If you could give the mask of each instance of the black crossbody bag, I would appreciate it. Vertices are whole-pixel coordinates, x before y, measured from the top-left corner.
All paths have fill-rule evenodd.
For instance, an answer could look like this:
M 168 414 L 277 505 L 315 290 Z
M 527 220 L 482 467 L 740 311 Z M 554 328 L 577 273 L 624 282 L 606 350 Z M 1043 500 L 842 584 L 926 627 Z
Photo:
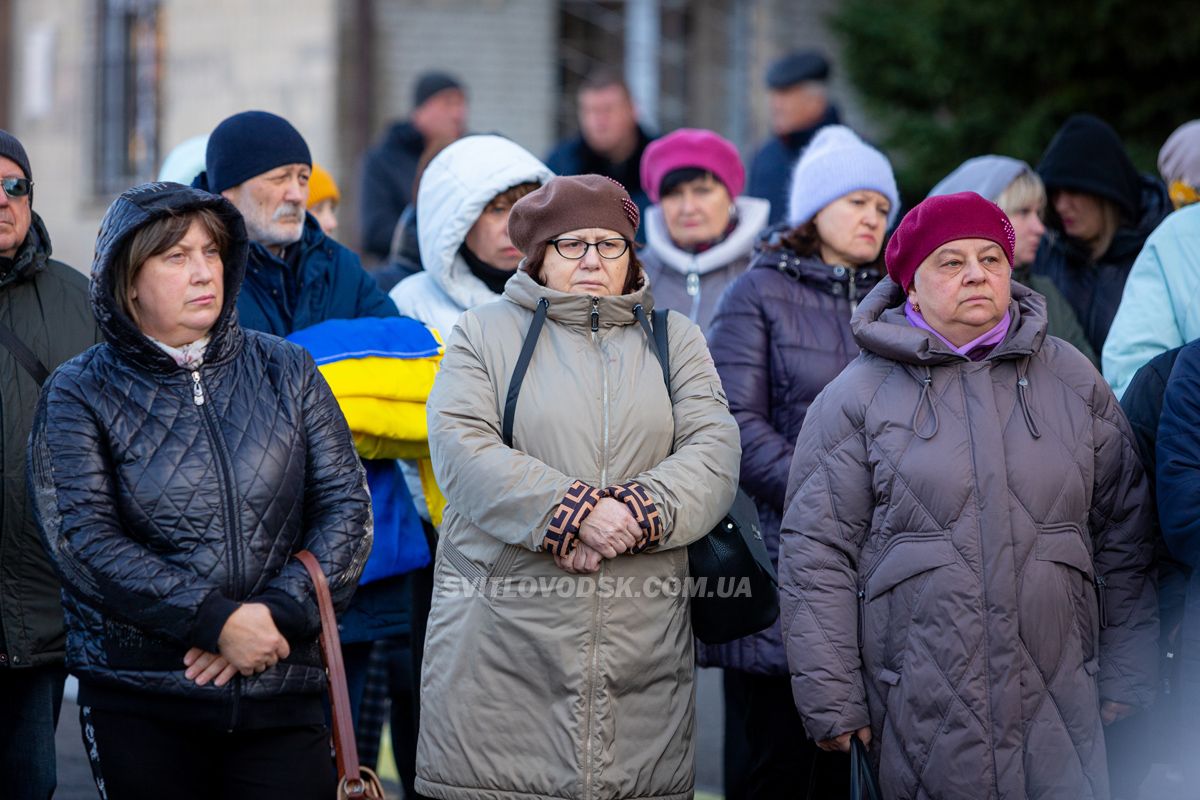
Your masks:
M 0 342 L 13 356 L 17 361 L 36 382 L 40 388 L 51 373 L 38 358 L 5 323 L 0 322 Z
M 696 637 L 705 644 L 721 644 L 761 631 L 774 623 L 779 614 L 777 577 L 762 537 L 757 509 L 752 499 L 739 489 L 733 505 L 724 517 L 707 535 L 688 546 L 689 573 L 694 580 L 696 592 L 691 601 L 693 629 Z M 542 299 L 535 311 L 509 384 L 502 423 L 502 439 L 511 448 L 516 405 L 522 382 L 548 311 L 548 302 Z M 670 376 L 670 357 L 667 333 L 668 311 L 653 311 L 653 329 L 649 327 L 643 314 L 638 315 L 647 335 L 652 350 L 660 364 L 669 397 L 673 398 Z

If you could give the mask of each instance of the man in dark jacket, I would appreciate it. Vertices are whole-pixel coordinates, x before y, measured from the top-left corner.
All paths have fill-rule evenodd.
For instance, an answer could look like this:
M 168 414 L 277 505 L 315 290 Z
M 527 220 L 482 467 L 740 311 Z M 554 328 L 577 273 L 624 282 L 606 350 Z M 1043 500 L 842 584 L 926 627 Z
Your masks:
M 746 195 L 768 200 L 771 204 L 770 225 L 783 220 L 788 209 L 790 178 L 797 159 L 818 129 L 826 125 L 841 123 L 837 109 L 827 100 L 826 87 L 830 67 L 823 55 L 814 51 L 798 51 L 790 54 L 773 63 L 765 76 L 770 99 L 772 137 L 761 146 L 752 161 Z
M 448 143 L 462 136 L 466 130 L 467 108 L 466 96 L 458 78 L 442 72 L 429 72 L 420 76 L 414 89 L 413 110 L 409 119 L 393 123 L 378 144 L 366 154 L 362 180 L 362 225 L 363 251 L 383 261 L 388 257 L 397 223 L 403 212 L 414 200 L 414 184 L 418 165 L 425 149 L 432 142 Z
M 636 111 L 628 86 L 619 76 L 609 72 L 602 72 L 591 76 L 582 84 L 577 97 L 580 134 L 559 143 L 546 159 L 546 164 L 556 175 L 600 174 L 618 181 L 626 190 L 644 215 L 651 201 L 641 187 L 640 165 L 643 152 L 653 138 L 637 121 Z M 638 241 L 644 241 L 644 231 L 638 230 Z
M 32 173 L 25 150 L 16 138 L 0 129 L 0 398 L 0 457 L 4 468 L 0 504 L 0 797 L 14 800 L 50 798 L 56 786 L 54 734 L 63 692 L 65 641 L 59 582 L 42 541 L 26 494 L 25 449 L 41 384 L 53 368 L 101 340 L 89 309 L 87 280 L 80 272 L 51 258 L 51 243 L 41 218 L 32 210 Z
M 209 138 L 206 155 L 206 171 L 197 178 L 195 186 L 228 198 L 244 216 L 251 243 L 246 276 L 238 301 L 239 321 L 244 327 L 284 336 L 328 319 L 397 316 L 395 306 L 363 269 L 356 254 L 326 236 L 315 219 L 305 212 L 312 161 L 307 143 L 295 128 L 282 118 L 264 111 L 248 111 L 231 116 L 218 125 Z

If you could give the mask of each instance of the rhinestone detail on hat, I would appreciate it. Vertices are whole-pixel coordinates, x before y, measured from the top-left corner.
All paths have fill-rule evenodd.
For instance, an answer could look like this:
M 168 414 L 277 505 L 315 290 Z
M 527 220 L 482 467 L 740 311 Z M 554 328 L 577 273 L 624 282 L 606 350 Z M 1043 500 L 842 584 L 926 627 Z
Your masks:
M 640 212 L 636 204 L 629 197 L 623 197 L 620 201 L 625 214 L 633 227 L 636 230 L 639 224 Z
M 1009 252 L 1015 252 L 1015 231 L 1007 214 L 1002 214 L 1002 224 L 1009 246 Z

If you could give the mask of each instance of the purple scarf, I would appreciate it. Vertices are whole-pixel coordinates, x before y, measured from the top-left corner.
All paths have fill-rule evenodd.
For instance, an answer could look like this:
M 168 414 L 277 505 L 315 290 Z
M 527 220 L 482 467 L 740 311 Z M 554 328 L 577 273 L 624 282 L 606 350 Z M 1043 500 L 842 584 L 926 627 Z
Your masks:
M 1006 310 L 1004 316 L 992 329 L 960 347 L 956 346 L 935 330 L 913 306 L 910 301 L 906 300 L 904 308 L 905 317 L 912 326 L 926 331 L 932 334 L 954 352 L 973 361 L 979 361 L 985 358 L 995 346 L 1001 343 L 1007 335 L 1011 324 L 1011 313 Z

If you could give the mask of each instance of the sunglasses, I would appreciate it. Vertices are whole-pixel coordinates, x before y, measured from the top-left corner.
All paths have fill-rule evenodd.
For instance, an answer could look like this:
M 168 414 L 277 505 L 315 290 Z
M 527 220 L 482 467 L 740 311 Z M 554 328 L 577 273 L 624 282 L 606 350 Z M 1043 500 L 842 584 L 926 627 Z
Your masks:
M 30 194 L 33 184 L 31 180 L 24 178 L 10 177 L 0 178 L 0 185 L 7 196 L 14 198 L 27 196 Z

